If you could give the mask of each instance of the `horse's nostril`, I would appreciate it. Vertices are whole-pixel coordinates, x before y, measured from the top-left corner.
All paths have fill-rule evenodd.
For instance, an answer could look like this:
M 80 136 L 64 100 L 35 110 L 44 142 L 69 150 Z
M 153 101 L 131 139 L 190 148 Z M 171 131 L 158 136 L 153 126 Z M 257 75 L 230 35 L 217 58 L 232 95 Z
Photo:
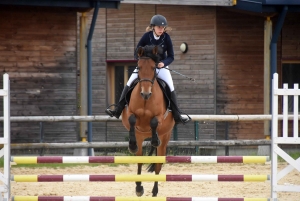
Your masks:
M 146 95 L 145 98 L 147 100 L 151 97 L 151 93 L 150 93 Z
M 150 97 L 152 93 L 145 93 L 141 92 L 140 94 L 143 98 L 144 100 L 148 100 Z

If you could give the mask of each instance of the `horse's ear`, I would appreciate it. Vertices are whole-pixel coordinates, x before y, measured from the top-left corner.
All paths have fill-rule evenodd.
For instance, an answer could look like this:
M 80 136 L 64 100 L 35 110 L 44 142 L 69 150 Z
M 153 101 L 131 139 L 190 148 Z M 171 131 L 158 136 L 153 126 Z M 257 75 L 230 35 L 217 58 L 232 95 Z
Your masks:
M 144 53 L 144 51 L 143 47 L 139 46 L 141 47 L 138 47 L 137 52 L 138 57 L 142 57 Z
M 158 54 L 158 47 L 160 46 L 154 46 L 153 50 L 152 51 L 153 54 L 156 55 Z

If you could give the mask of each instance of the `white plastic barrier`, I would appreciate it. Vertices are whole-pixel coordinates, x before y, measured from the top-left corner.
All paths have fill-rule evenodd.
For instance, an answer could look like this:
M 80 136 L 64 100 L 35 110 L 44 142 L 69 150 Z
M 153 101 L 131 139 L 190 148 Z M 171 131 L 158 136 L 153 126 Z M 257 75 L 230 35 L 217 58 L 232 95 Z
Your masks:
M 289 184 L 283 185 L 279 185 L 278 182 L 289 173 L 296 168 L 300 173 L 300 157 L 295 160 L 291 157 L 283 150 L 280 147 L 281 144 L 300 144 L 300 140 L 298 128 L 298 123 L 299 119 L 298 114 L 299 114 L 298 109 L 298 97 L 300 94 L 300 90 L 298 84 L 294 84 L 294 89 L 288 89 L 288 84 L 284 84 L 282 89 L 278 89 L 278 75 L 276 72 L 273 76 L 272 99 L 272 159 L 271 166 L 272 170 L 271 177 L 271 196 L 274 201 L 277 201 L 277 192 L 284 192 L 282 191 L 291 192 L 300 192 L 300 185 L 294 185 Z M 289 137 L 288 126 L 288 99 L 289 95 L 293 97 L 293 133 Z M 282 118 L 282 132 L 278 130 L 278 122 L 279 120 L 278 115 L 278 111 L 279 107 L 278 102 L 279 96 L 282 96 L 283 120 Z M 278 173 L 278 155 L 284 159 L 289 165 L 280 171 Z
M 8 74 L 4 74 L 3 77 L 3 89 L 0 90 L 0 96 L 3 96 L 3 125 L 4 133 L 3 138 L 0 138 L 0 144 L 3 144 L 3 148 L 0 151 L 0 157 L 4 157 L 4 168 L 3 173 L 4 174 L 0 173 L 0 179 L 3 184 L 0 188 L 0 201 L 8 201 L 10 198 L 10 145 L 10 85 L 9 78 Z

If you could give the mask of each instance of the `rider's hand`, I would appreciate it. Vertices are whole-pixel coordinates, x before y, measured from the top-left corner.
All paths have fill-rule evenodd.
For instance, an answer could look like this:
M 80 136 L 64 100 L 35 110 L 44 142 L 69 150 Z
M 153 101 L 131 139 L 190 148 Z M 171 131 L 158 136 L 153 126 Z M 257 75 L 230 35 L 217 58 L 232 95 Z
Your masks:
M 163 62 L 159 62 L 161 63 L 158 63 L 157 67 L 160 68 L 164 67 L 164 63 Z

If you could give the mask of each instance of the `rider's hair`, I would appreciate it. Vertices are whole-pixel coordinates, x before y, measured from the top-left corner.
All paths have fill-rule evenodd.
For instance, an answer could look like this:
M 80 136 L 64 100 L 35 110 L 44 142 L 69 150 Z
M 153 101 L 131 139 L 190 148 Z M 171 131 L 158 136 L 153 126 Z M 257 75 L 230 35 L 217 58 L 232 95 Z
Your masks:
M 154 27 L 153 25 L 150 25 L 146 27 L 146 32 L 148 32 L 153 31 Z M 169 32 L 173 29 L 172 28 L 167 26 L 164 30 L 164 32 Z

